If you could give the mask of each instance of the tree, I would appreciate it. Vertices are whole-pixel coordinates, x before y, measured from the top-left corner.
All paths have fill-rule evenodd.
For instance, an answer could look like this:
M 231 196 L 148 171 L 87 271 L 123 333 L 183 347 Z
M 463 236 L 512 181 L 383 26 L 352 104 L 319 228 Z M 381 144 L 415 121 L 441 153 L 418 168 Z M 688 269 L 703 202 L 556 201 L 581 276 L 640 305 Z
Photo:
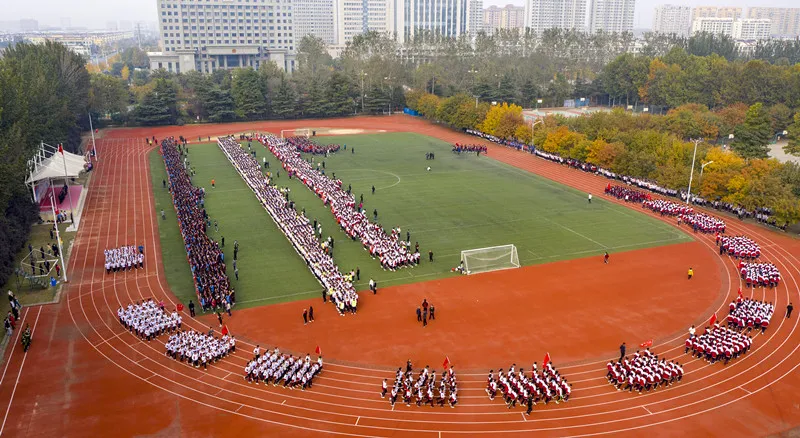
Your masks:
M 90 110 L 95 113 L 102 115 L 127 112 L 127 106 L 130 100 L 130 95 L 127 84 L 124 80 L 109 75 L 99 74 L 92 74 L 90 79 L 89 102 Z
M 792 111 L 789 107 L 782 103 L 778 103 L 768 108 L 768 112 L 770 120 L 770 124 L 773 132 L 780 132 L 787 129 L 792 122 Z
M 234 101 L 229 90 L 224 90 L 217 85 L 213 85 L 207 92 L 203 93 L 202 100 L 210 121 L 215 123 L 232 121 L 236 119 L 236 113 L 234 110 Z
M 134 109 L 134 117 L 141 125 L 164 125 L 175 124 L 177 120 L 177 103 L 175 90 L 172 83 L 166 79 L 160 78 L 155 81 L 153 89 L 146 94 L 141 103 Z
M 800 111 L 794 115 L 793 122 L 788 128 L 787 144 L 782 148 L 786 153 L 791 155 L 800 156 Z
M 295 91 L 289 80 L 281 79 L 280 85 L 273 97 L 273 112 L 276 117 L 287 119 L 295 116 L 297 109 L 297 99 Z
M 238 118 L 249 120 L 258 120 L 266 118 L 267 108 L 267 103 L 262 89 L 261 82 L 258 72 L 251 68 L 244 68 L 242 69 L 237 69 L 233 72 L 231 86 L 231 92 L 235 105 L 235 112 Z
M 761 103 L 757 103 L 749 107 L 743 123 L 735 128 L 734 132 L 735 137 L 731 148 L 744 158 L 767 158 L 768 144 L 772 136 L 769 117 Z
M 301 94 L 300 98 L 299 107 L 302 114 L 308 117 L 321 117 L 327 114 L 327 104 L 325 95 L 325 91 L 321 83 L 321 79 L 317 78 L 312 78 L 304 94 Z
M 483 132 L 500 137 L 497 133 L 498 127 L 506 138 L 513 136 L 516 129 L 517 125 L 522 123 L 522 109 L 519 105 L 504 103 L 497 105 L 493 105 L 488 112 L 479 129 Z M 506 114 L 512 114 L 512 117 L 506 117 Z
M 352 113 L 355 107 L 352 95 L 353 91 L 352 84 L 345 76 L 338 72 L 334 72 L 331 76 L 327 84 L 327 91 L 326 89 L 328 114 L 336 116 L 346 115 Z
M 423 116 L 429 119 L 434 119 L 439 105 L 439 98 L 435 95 L 427 93 L 418 99 L 417 107 L 417 111 Z

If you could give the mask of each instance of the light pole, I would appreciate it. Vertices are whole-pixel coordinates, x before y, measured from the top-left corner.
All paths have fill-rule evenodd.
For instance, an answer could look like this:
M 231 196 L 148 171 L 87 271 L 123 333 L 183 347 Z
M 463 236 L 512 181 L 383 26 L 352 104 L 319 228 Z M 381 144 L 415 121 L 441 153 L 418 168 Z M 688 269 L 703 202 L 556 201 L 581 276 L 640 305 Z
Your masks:
M 534 129 L 535 125 L 542 123 L 544 123 L 543 122 L 542 118 L 531 123 L 531 146 L 534 146 L 535 148 L 534 139 L 534 133 L 535 133 Z
M 368 74 L 362 70 L 361 73 L 361 102 L 362 114 L 364 111 L 364 77 Z
M 389 109 L 389 115 L 393 114 L 392 113 L 392 109 L 393 91 L 391 81 L 393 78 L 389 76 L 385 77 L 384 78 L 385 81 L 390 82 L 389 85 L 389 105 L 388 103 Z
M 695 139 L 691 141 L 693 141 L 694 145 L 694 149 L 692 163 L 690 173 L 690 177 L 689 184 L 687 190 L 687 196 L 686 201 L 687 205 L 691 204 L 691 188 L 693 176 L 694 167 L 695 163 L 697 148 L 698 144 L 703 140 L 701 139 Z
M 701 167 L 700 180 L 702 180 L 702 177 L 704 169 L 706 166 L 711 164 L 714 162 L 713 160 L 706 163 L 701 164 Z

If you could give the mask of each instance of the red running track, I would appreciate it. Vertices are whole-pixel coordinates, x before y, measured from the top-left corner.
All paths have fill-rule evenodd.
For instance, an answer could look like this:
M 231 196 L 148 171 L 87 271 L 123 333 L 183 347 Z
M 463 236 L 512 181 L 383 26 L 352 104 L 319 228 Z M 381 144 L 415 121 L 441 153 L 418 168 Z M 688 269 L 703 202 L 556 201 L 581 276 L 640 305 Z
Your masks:
M 683 383 L 641 396 L 614 391 L 605 381 L 604 362 L 617 346 L 571 348 L 564 340 L 577 333 L 603 344 L 612 340 L 601 333 L 629 323 L 625 320 L 603 321 L 603 326 L 566 312 L 561 326 L 537 326 L 535 317 L 520 322 L 519 339 L 525 341 L 524 330 L 546 332 L 553 349 L 561 348 L 560 356 L 576 360 L 557 364 L 574 386 L 574 399 L 563 405 L 538 406 L 531 417 L 488 400 L 483 393 L 485 365 L 465 351 L 458 360 L 461 402 L 455 410 L 398 406 L 394 411 L 376 393 L 382 379 L 392 375 L 379 360 L 345 365 L 328 358 L 325 370 L 313 390 L 301 392 L 247 384 L 241 376 L 251 337 L 250 329 L 240 329 L 239 353 L 201 371 L 163 356 L 163 339 L 144 343 L 125 331 L 116 320 L 116 307 L 151 296 L 175 306 L 174 299 L 165 282 L 161 262 L 152 257 L 160 253 L 147 159 L 148 148 L 137 131 L 127 130 L 121 135 L 109 134 L 98 145 L 101 160 L 92 179 L 83 221 L 70 260 L 72 283 L 59 304 L 23 309 L 22 318 L 34 328 L 34 345 L 25 355 L 16 340 L 6 353 L 7 360 L 0 375 L 0 410 L 5 412 L 0 432 L 10 436 L 83 436 L 160 434 L 164 435 L 231 436 L 247 433 L 312 436 L 321 431 L 356 436 L 530 435 L 576 436 L 614 433 L 675 435 L 679 433 L 749 436 L 779 433 L 800 423 L 795 393 L 800 381 L 794 372 L 800 364 L 798 319 L 782 319 L 782 310 L 790 299 L 797 301 L 800 244 L 788 237 L 733 220 L 728 220 L 729 233 L 745 233 L 761 244 L 764 259 L 778 265 L 786 281 L 777 290 L 749 289 L 746 294 L 775 300 L 777 312 L 767 333 L 756 337 L 752 352 L 727 366 L 711 365 L 682 354 L 686 326 L 705 322 L 715 309 L 721 316 L 740 284 L 733 260 L 718 257 L 711 237 L 700 235 L 694 243 L 682 245 L 693 260 L 707 257 L 714 261 L 705 268 L 717 284 L 709 284 L 710 292 L 697 299 L 697 312 L 669 312 L 682 305 L 635 309 L 656 326 L 664 326 L 653 348 L 660 355 L 684 362 L 686 374 Z M 601 193 L 607 180 L 492 145 L 488 156 L 587 192 Z M 406 116 L 315 122 L 330 127 L 380 126 L 387 130 L 420 132 L 454 142 L 476 140 Z M 148 256 L 145 270 L 106 276 L 102 266 L 102 249 L 133 242 L 142 243 Z M 340 318 L 325 324 L 364 323 L 363 332 L 380 332 L 401 351 L 433 350 L 436 356 L 448 346 L 417 345 L 417 339 L 391 338 L 386 326 L 362 317 Z M 613 290 L 615 300 L 594 303 L 598 315 L 613 314 L 631 298 L 651 292 L 644 284 Z M 276 130 L 313 123 L 303 121 L 287 123 L 258 123 L 250 127 L 208 126 L 201 129 L 220 134 L 255 129 Z M 525 357 L 518 357 L 526 348 L 513 345 L 516 360 L 540 360 L 544 341 L 539 341 Z M 373 300 L 375 306 L 398 299 L 402 288 L 386 289 Z M 497 349 L 487 361 L 506 368 L 514 360 Z M 461 322 L 450 320 L 447 328 L 457 331 L 460 324 L 472 324 L 471 315 L 461 314 Z M 184 324 L 200 329 L 208 326 L 187 316 Z M 632 254 L 644 259 L 639 251 L 614 256 L 615 263 Z M 202 135 L 186 128 L 173 131 L 187 136 Z M 587 276 L 602 271 L 586 263 Z M 559 302 L 542 302 L 542 306 L 557 306 Z M 252 337 L 263 345 L 272 340 Z M 436 305 L 448 309 L 455 301 Z M 343 348 L 342 357 L 355 354 Z

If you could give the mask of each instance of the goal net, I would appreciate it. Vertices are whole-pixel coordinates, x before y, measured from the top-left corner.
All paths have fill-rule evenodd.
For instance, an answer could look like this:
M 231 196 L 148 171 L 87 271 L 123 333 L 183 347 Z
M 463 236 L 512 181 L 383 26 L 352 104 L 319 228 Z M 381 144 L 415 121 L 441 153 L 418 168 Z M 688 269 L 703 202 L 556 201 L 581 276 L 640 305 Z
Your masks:
M 517 249 L 514 244 L 505 245 L 476 249 L 466 250 L 461 252 L 461 260 L 463 261 L 465 274 L 473 274 L 520 267 Z
M 280 131 L 281 137 L 282 138 L 300 136 L 306 137 L 307 138 L 311 136 L 311 129 L 305 128 L 299 128 L 297 129 L 286 129 Z

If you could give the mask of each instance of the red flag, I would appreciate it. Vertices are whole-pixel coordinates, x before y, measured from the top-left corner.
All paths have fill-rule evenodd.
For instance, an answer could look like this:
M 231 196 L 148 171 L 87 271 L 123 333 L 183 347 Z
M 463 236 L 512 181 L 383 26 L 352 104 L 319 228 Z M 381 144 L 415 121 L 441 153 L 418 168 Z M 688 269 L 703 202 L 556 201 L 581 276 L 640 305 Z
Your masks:
M 543 363 L 543 367 L 547 365 L 551 360 L 549 353 L 549 352 L 545 354 Z
M 224 325 L 221 332 L 223 336 L 225 336 L 229 334 L 229 329 L 228 331 L 227 325 Z
M 717 316 L 716 313 L 714 313 L 711 318 L 708 325 L 713 326 L 717 320 Z
M 62 144 L 59 144 L 58 147 L 58 152 L 62 154 L 63 155 L 64 153 Z
M 640 347 L 644 348 L 648 348 L 652 346 L 653 344 L 653 339 L 646 341 L 640 344 Z
M 443 368 L 447 369 L 451 363 L 448 356 L 447 355 L 443 363 Z
M 315 352 L 318 356 L 319 355 L 321 354 L 321 350 L 320 346 L 316 346 Z
M 183 311 L 184 307 L 182 303 L 178 303 L 177 306 L 177 311 Z

